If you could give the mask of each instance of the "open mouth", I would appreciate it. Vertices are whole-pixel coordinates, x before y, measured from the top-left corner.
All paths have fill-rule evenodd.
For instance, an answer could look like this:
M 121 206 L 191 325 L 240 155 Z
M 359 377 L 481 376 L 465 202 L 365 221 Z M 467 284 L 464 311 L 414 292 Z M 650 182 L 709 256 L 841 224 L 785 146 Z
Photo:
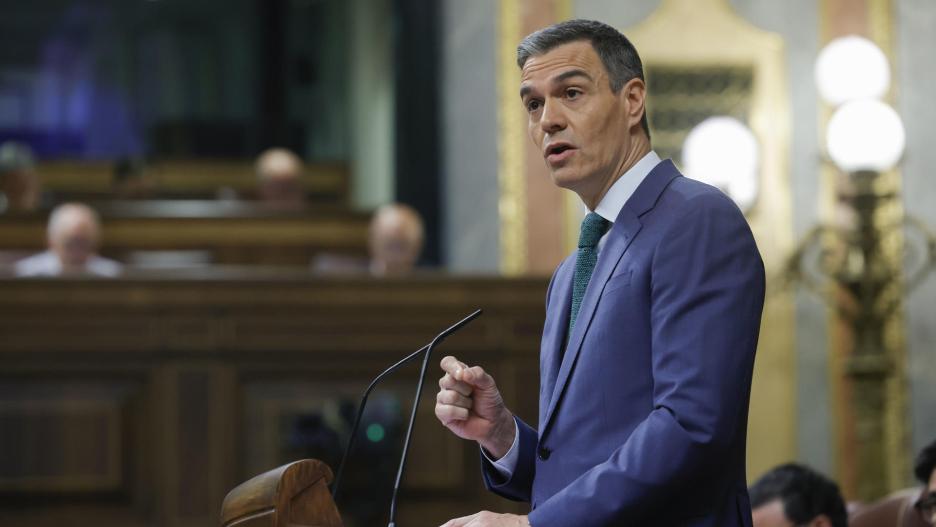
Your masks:
M 553 164 L 564 160 L 570 156 L 576 149 L 572 146 L 566 143 L 557 143 L 557 144 L 549 146 L 546 151 L 546 158 L 549 163 Z

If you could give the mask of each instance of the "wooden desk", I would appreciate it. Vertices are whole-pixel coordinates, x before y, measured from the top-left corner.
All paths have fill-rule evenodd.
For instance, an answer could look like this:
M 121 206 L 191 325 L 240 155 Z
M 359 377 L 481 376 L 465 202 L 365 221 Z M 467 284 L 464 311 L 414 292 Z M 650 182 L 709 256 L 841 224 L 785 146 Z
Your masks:
M 0 523 L 24 526 L 76 524 L 101 526 L 216 525 L 222 497 L 238 483 L 255 475 L 328 446 L 327 426 L 354 404 L 371 377 L 479 306 L 486 313 L 442 345 L 432 363 L 449 353 L 484 366 L 494 374 L 512 410 L 535 423 L 538 388 L 538 349 L 544 314 L 545 279 L 454 278 L 431 276 L 402 280 L 347 279 L 323 281 L 292 277 L 265 279 L 248 276 L 238 280 L 0 281 Z M 446 519 L 485 508 L 510 512 L 524 509 L 483 492 L 476 448 L 445 432 L 433 416 L 437 366 L 433 366 L 424 392 L 398 517 L 401 525 L 439 525 Z M 371 475 L 382 462 L 394 472 L 399 447 L 388 438 L 399 437 L 399 415 L 407 415 L 419 366 L 414 365 L 395 374 L 371 401 L 374 423 L 383 424 L 387 443 L 374 427 L 356 455 L 358 473 Z M 361 495 L 367 486 L 351 463 L 339 507 L 367 518 L 384 518 L 386 494 Z
M 366 257 L 369 215 L 345 211 L 339 208 L 322 206 L 296 211 L 281 211 L 257 203 L 184 200 L 169 201 L 107 202 L 94 205 L 102 216 L 103 234 L 103 254 L 126 262 L 134 251 L 206 251 L 214 264 L 259 264 L 307 267 L 312 259 L 320 253 L 334 253 Z M 41 251 L 45 248 L 46 217 L 43 213 L 0 218 L 0 249 L 10 251 Z
M 242 195 L 251 195 L 258 186 L 253 160 L 225 160 L 179 159 L 154 161 L 146 165 L 146 175 L 154 183 L 153 197 L 214 199 L 219 188 L 226 187 Z M 114 163 L 110 162 L 70 160 L 41 162 L 36 169 L 44 189 L 63 199 L 87 201 L 99 201 L 113 198 Z M 340 162 L 306 164 L 301 182 L 311 202 L 347 204 L 350 174 L 346 164 Z

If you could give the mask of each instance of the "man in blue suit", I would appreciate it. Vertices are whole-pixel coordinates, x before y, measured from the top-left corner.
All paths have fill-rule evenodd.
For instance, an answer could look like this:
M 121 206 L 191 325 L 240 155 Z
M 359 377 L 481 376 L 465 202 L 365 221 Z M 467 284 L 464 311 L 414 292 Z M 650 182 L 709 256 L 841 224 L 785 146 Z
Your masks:
M 541 381 L 538 428 L 527 425 L 506 409 L 493 379 L 479 366 L 470 367 L 452 356 L 444 358 L 435 414 L 454 434 L 481 444 L 484 481 L 489 489 L 507 498 L 532 502 L 528 517 L 484 512 L 449 521 L 446 526 L 635 526 L 751 527 L 751 511 L 745 481 L 746 428 L 751 379 L 765 290 L 764 266 L 749 228 L 739 209 L 717 189 L 681 176 L 671 161 L 662 161 L 651 149 L 645 110 L 646 89 L 640 59 L 630 42 L 612 27 L 596 22 L 575 19 L 530 34 L 517 48 L 521 75 L 520 96 L 529 117 L 529 134 L 542 152 L 555 184 L 576 192 L 590 211 L 583 222 L 578 250 L 561 263 L 550 282 L 540 358 Z

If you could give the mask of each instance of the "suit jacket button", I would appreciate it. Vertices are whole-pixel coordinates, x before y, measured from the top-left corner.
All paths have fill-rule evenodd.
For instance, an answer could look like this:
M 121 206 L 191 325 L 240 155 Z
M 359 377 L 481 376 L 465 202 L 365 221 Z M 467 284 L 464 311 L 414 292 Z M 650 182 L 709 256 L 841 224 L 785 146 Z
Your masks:
M 545 461 L 548 460 L 551 454 L 551 451 L 545 447 L 541 446 L 538 449 L 538 454 L 537 452 L 538 457 L 541 461 Z

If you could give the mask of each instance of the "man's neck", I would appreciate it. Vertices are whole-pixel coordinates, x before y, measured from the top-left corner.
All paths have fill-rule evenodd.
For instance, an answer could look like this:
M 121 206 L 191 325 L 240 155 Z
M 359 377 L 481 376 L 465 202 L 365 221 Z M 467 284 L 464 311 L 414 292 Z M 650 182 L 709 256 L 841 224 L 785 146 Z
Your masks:
M 578 194 L 589 210 L 594 211 L 611 187 L 629 170 L 640 160 L 651 151 L 651 146 L 648 138 L 643 134 L 639 134 L 634 140 L 633 147 L 622 159 L 615 171 L 608 179 L 598 193 L 592 196 L 586 196 Z

